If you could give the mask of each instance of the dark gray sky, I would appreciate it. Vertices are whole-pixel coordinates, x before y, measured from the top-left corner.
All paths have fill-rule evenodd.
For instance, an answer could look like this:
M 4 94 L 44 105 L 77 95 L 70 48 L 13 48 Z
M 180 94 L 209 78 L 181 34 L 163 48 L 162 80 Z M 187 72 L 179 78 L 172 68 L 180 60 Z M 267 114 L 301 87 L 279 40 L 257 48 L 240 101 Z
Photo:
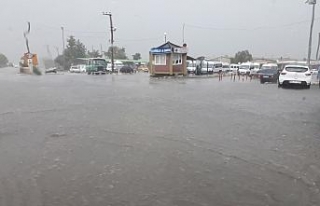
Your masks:
M 38 53 L 39 57 L 48 56 L 46 46 L 49 45 L 52 55 L 57 56 L 56 47 L 62 52 L 61 26 L 65 27 L 65 37 L 72 35 L 81 40 L 88 49 L 100 49 L 100 43 L 105 51 L 110 37 L 109 28 L 109 19 L 102 15 L 102 11 L 111 11 L 113 15 L 114 25 L 118 29 L 115 33 L 115 45 L 126 48 L 128 57 L 139 51 L 146 60 L 150 48 L 162 44 L 164 40 L 164 33 L 167 32 L 167 40 L 182 45 L 182 27 L 185 22 L 185 39 L 189 47 L 189 54 L 193 56 L 207 56 L 234 55 L 237 51 L 247 49 L 255 56 L 264 57 L 282 57 L 302 58 L 306 57 L 311 16 L 311 5 L 305 4 L 305 0 L 173 0 L 90 0 L 1 0 L 0 14 L 1 26 L 0 52 L 5 54 L 12 62 L 18 62 L 19 58 L 26 50 L 23 36 L 23 32 L 27 27 L 27 21 L 31 22 L 30 46 L 33 53 Z M 315 55 L 318 33 L 320 29 L 320 16 L 316 10 L 316 18 L 314 30 L 313 55 Z

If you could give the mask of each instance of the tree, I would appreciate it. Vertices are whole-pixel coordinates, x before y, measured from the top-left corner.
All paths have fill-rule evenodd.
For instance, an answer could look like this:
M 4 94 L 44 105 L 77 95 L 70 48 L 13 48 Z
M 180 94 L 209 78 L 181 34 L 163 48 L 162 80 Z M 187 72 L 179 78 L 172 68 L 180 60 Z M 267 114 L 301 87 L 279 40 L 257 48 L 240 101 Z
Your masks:
M 92 58 L 95 58 L 102 57 L 102 54 L 101 56 L 98 50 L 94 50 L 92 51 L 88 51 L 88 56 Z
M 56 63 L 62 67 L 66 69 L 67 68 L 66 63 L 66 61 L 63 55 L 58 55 L 60 56 L 56 57 L 54 61 L 56 62 L 54 63 Z
M 8 63 L 8 59 L 7 58 L 4 54 L 0 53 L 0 67 L 6 67 Z
M 141 54 L 139 53 L 135 53 L 137 54 L 131 55 L 133 56 L 133 60 L 140 60 L 141 58 Z
M 114 51 L 114 59 L 128 59 L 126 55 L 125 48 L 120 48 L 116 46 L 113 47 Z M 112 47 L 109 47 L 108 51 L 104 54 L 111 59 L 112 53 Z
M 63 69 L 67 69 L 79 58 L 86 58 L 87 56 L 87 50 L 84 44 L 79 41 L 81 40 L 77 40 L 72 36 L 70 36 L 68 40 L 67 39 L 68 44 L 66 49 L 63 51 L 64 55 L 61 55 L 56 58 L 55 61 L 59 64 L 65 68 Z
M 234 58 L 231 59 L 231 62 L 234 63 L 241 63 L 249 61 L 252 61 L 252 54 L 250 54 L 248 50 L 243 50 L 245 51 L 240 51 L 236 53 Z

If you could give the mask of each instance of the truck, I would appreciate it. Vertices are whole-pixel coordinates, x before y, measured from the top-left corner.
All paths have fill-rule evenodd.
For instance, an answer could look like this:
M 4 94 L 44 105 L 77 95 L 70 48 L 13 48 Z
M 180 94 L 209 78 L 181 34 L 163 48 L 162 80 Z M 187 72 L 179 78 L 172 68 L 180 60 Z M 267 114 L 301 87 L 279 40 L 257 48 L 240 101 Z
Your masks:
M 96 74 L 97 75 L 102 74 L 106 74 L 107 62 L 105 59 L 101 58 L 88 58 L 86 64 L 86 71 L 88 75 L 92 74 L 92 75 Z

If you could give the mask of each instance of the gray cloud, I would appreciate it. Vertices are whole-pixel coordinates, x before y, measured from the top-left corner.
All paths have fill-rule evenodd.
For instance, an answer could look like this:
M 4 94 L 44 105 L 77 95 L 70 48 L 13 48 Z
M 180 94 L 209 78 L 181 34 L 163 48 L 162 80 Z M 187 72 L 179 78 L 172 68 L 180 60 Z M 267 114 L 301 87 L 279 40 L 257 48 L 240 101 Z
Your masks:
M 54 47 L 62 48 L 61 30 L 60 26 L 65 26 L 66 36 L 72 35 L 84 42 L 88 49 L 94 48 L 99 49 L 101 43 L 105 50 L 109 45 L 109 20 L 100 13 L 104 11 L 112 11 L 114 23 L 117 28 L 115 35 L 115 44 L 126 48 L 128 56 L 136 52 L 140 52 L 146 58 L 151 47 L 162 44 L 164 40 L 164 32 L 166 32 L 168 40 L 180 44 L 182 43 L 182 27 L 185 22 L 185 39 L 189 46 L 191 55 L 198 56 L 202 55 L 206 56 L 233 55 L 239 50 L 248 49 L 256 56 L 274 57 L 287 56 L 298 58 L 307 57 L 308 34 L 311 16 L 311 7 L 302 0 L 227 0 L 220 1 L 214 0 L 164 0 L 160 1 L 142 0 L 120 0 L 116 1 L 96 0 L 34 0 L 30 1 L 14 0 L 3 0 L 0 10 L 0 17 L 3 21 L 0 43 L 0 52 L 4 53 L 13 61 L 17 61 L 22 53 L 26 50 L 24 45 L 23 32 L 27 26 L 26 22 L 31 21 L 32 29 L 30 36 L 30 46 L 32 51 L 40 56 L 47 56 L 46 44 L 50 46 L 52 54 L 56 54 Z M 314 30 L 314 51 L 316 47 L 320 19 L 317 17 Z

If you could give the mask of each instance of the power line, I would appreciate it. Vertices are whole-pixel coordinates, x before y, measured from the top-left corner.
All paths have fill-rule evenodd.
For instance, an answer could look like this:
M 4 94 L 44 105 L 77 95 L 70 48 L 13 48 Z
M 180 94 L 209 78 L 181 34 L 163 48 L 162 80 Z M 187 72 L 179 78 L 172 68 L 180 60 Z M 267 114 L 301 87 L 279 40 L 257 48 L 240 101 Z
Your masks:
M 186 27 L 193 28 L 209 30 L 224 31 L 250 31 L 263 30 L 274 29 L 290 27 L 295 26 L 301 24 L 308 23 L 309 21 L 310 20 L 305 20 L 303 21 L 295 22 L 287 24 L 274 26 L 264 26 L 249 28 L 220 28 L 216 27 L 204 26 L 188 24 L 184 24 Z M 318 17 L 314 19 L 316 20 L 316 21 L 320 19 L 320 17 Z

